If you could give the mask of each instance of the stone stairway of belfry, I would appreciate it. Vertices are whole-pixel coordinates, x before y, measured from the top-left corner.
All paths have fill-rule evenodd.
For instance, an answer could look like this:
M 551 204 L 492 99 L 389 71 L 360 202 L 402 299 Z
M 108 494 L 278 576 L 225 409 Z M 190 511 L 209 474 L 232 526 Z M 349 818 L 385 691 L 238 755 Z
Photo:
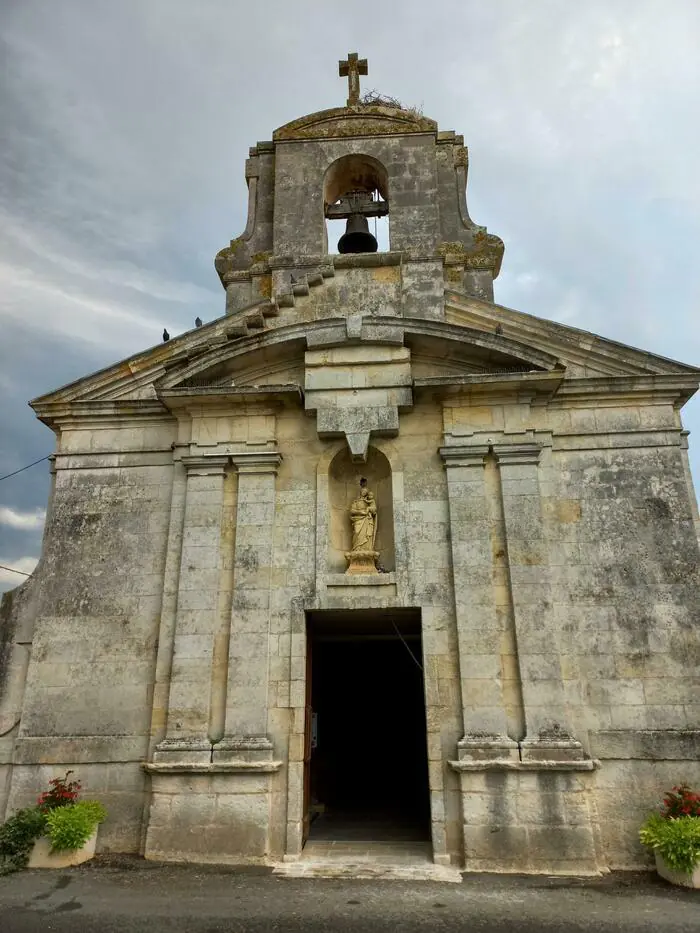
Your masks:
M 278 316 L 282 309 L 295 307 L 297 299 L 309 295 L 311 289 L 323 285 L 326 279 L 335 277 L 335 271 L 332 258 L 329 262 L 312 271 L 291 277 L 291 282 L 277 292 L 267 304 L 263 302 L 244 310 L 238 315 L 234 315 L 234 322 L 226 328 L 226 333 L 229 338 L 241 337 L 253 335 L 267 329 L 267 320 Z

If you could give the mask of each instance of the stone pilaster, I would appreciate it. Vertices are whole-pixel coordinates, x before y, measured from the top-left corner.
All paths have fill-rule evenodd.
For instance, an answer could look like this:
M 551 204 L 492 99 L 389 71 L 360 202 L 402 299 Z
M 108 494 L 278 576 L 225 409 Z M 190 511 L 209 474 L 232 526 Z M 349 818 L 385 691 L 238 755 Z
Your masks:
M 221 575 L 221 536 L 224 511 L 224 473 L 230 459 L 220 456 L 184 456 L 181 461 L 187 472 L 175 632 L 166 736 L 154 752 L 154 761 L 210 762 L 211 745 L 208 735 L 210 715 L 210 688 L 212 661 L 218 618 L 218 593 Z
M 571 736 L 555 625 L 552 616 L 547 544 L 544 534 L 538 473 L 538 465 L 541 449 L 537 443 L 498 444 L 493 449 L 499 465 L 514 619 L 527 735 L 521 746 L 522 759 L 561 760 L 574 760 L 583 758 L 582 746 Z
M 464 727 L 464 736 L 458 748 L 460 758 L 479 760 L 518 758 L 517 743 L 507 736 L 507 725 L 501 686 L 500 653 L 501 631 L 494 601 L 492 574 L 491 527 L 487 502 L 484 462 L 489 450 L 487 446 L 442 447 L 440 453 L 445 465 L 447 476 L 460 674 Z
M 214 748 L 213 762 L 244 759 L 257 760 L 271 757 L 272 745 L 267 735 L 270 596 L 270 583 L 275 507 L 276 474 L 281 458 L 278 452 L 266 450 L 234 453 L 231 458 L 238 472 L 235 557 L 226 707 L 225 736 Z

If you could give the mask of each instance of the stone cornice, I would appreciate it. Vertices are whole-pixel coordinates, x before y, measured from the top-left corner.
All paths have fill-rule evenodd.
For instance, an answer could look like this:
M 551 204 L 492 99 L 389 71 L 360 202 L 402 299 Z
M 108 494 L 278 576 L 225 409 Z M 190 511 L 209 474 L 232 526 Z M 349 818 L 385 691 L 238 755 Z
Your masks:
M 456 467 L 483 467 L 485 459 L 488 454 L 490 449 L 489 445 L 460 445 L 456 446 L 446 446 L 439 448 L 439 454 L 443 461 L 445 468 Z
M 600 762 L 595 759 L 567 760 L 526 760 L 494 759 L 476 760 L 460 759 L 447 762 L 452 769 L 459 772 L 500 771 L 527 771 L 532 772 L 551 771 L 590 772 L 600 767 Z
M 457 326 L 464 326 L 489 332 L 500 331 L 506 336 L 531 347 L 557 354 L 564 363 L 599 369 L 612 375 L 647 375 L 686 374 L 697 382 L 700 378 L 700 369 L 635 348 L 580 329 L 470 297 L 455 289 L 445 289 L 446 319 Z
M 283 761 L 265 760 L 253 761 L 243 759 L 217 762 L 147 762 L 142 764 L 143 770 L 153 775 L 192 774 L 243 773 L 275 773 L 282 767 Z
M 158 399 L 131 399 L 100 400 L 46 401 L 36 400 L 30 404 L 40 420 L 52 428 L 62 429 L 76 425 L 124 426 L 126 421 L 159 421 L 170 420 L 167 408 Z
M 692 373 L 608 376 L 575 378 L 564 380 L 553 403 L 554 407 L 565 407 L 579 405 L 589 406 L 607 400 L 616 405 L 624 404 L 625 398 L 636 404 L 646 401 L 659 403 L 666 402 L 679 409 L 697 391 L 700 380 L 700 369 L 696 374 Z
M 241 407 L 248 408 L 261 406 L 274 411 L 285 404 L 303 405 L 303 393 L 297 385 L 272 385 L 270 386 L 189 386 L 164 390 L 159 393 L 159 398 L 167 409 L 173 412 L 183 410 L 189 412 L 207 407 L 220 408 Z
M 511 359 L 522 368 L 521 372 L 540 370 L 563 372 L 563 367 L 558 357 L 540 348 L 531 347 L 519 340 L 517 336 L 506 336 L 492 329 L 488 331 L 445 321 L 439 321 L 420 318 L 404 318 L 402 322 L 407 338 L 413 333 L 422 336 L 430 336 L 480 347 Z M 493 373 L 500 369 L 509 371 L 507 362 L 501 364 L 493 362 Z
M 509 444 L 505 443 L 497 443 L 493 445 L 493 450 L 499 465 L 509 465 L 538 464 L 542 448 L 540 444 L 531 442 Z
M 252 474 L 271 473 L 276 474 L 282 461 L 282 456 L 278 451 L 274 450 L 258 451 L 252 450 L 244 451 L 232 452 L 230 458 L 238 473 L 241 474 L 245 473 Z
M 441 399 L 446 403 L 476 396 L 483 401 L 517 397 L 522 401 L 532 400 L 536 397 L 542 397 L 546 401 L 552 398 L 562 383 L 564 376 L 564 371 L 549 372 L 531 371 L 529 372 L 479 373 L 462 376 L 426 377 L 414 379 L 413 384 L 415 392 L 423 391 Z
M 189 475 L 198 475 L 203 476 L 223 474 L 226 468 L 229 464 L 229 458 L 226 456 L 208 455 L 204 453 L 192 455 L 182 455 L 181 462 Z

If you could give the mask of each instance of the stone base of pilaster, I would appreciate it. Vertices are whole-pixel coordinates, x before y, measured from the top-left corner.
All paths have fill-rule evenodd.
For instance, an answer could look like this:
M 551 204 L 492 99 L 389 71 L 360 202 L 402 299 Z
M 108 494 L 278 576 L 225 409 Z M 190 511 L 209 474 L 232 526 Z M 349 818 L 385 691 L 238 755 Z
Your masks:
M 143 765 L 145 771 L 150 774 L 152 791 L 144 855 L 148 859 L 173 862 L 181 861 L 220 864 L 266 864 L 277 859 L 282 854 L 270 850 L 271 829 L 270 825 L 272 782 L 283 762 L 273 759 L 273 745 L 266 736 L 229 737 L 213 746 L 207 742 L 208 757 L 203 761 L 204 749 L 183 741 L 174 749 L 175 741 L 160 743 L 153 761 Z
M 206 764 L 211 762 L 212 750 L 212 745 L 208 738 L 183 735 L 175 737 L 166 737 L 156 747 L 153 754 L 153 762 L 159 763 L 182 764 Z
M 522 761 L 553 761 L 570 762 L 581 761 L 587 757 L 581 743 L 564 731 L 560 730 L 541 731 L 537 737 L 532 739 L 526 738 L 520 745 L 521 757 Z
M 458 759 L 465 761 L 519 761 L 519 750 L 518 743 L 503 735 L 497 734 L 467 733 L 457 744 Z
M 607 870 L 602 850 L 594 796 L 595 790 L 594 764 L 590 760 L 581 762 L 450 762 L 453 769 L 459 772 L 463 820 L 465 871 L 576 875 L 599 875 Z
M 264 735 L 253 736 L 249 735 L 241 735 L 237 736 L 225 736 L 213 746 L 212 761 L 216 763 L 235 762 L 263 762 L 272 760 L 274 751 L 273 745 L 270 739 Z
M 209 764 L 178 769 L 171 765 L 150 765 L 152 793 L 144 853 L 145 858 L 160 861 L 223 864 L 264 864 L 279 855 L 270 851 L 271 774 L 269 766 L 264 770 L 230 770 L 230 766 Z

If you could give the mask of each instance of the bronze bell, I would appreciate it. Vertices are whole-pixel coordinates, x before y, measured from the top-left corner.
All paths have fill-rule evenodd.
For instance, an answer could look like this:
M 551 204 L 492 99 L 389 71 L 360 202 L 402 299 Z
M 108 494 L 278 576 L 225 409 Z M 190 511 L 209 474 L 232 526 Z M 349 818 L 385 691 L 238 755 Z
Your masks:
M 369 231 L 368 220 L 364 214 L 354 213 L 348 217 L 345 232 L 338 242 L 338 250 L 339 254 L 376 252 L 378 248 L 377 240 Z

